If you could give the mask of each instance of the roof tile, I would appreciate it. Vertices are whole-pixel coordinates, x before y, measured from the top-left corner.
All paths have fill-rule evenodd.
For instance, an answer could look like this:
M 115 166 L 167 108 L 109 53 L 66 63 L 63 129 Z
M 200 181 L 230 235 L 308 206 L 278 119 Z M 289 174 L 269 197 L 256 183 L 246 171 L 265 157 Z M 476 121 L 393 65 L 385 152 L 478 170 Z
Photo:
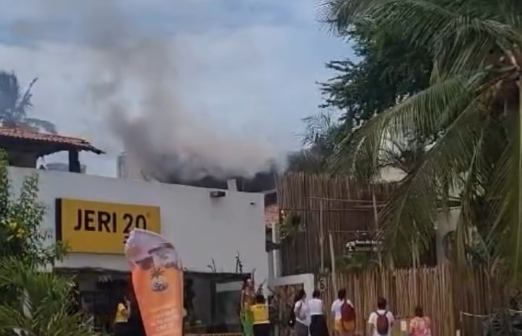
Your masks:
M 67 145 L 75 147 L 80 150 L 90 151 L 98 154 L 102 154 L 104 152 L 99 149 L 95 147 L 89 142 L 84 139 L 60 135 L 45 133 L 38 132 L 31 130 L 20 128 L 0 127 L 0 137 L 17 138 L 32 141 L 41 141 L 59 145 L 60 144 Z

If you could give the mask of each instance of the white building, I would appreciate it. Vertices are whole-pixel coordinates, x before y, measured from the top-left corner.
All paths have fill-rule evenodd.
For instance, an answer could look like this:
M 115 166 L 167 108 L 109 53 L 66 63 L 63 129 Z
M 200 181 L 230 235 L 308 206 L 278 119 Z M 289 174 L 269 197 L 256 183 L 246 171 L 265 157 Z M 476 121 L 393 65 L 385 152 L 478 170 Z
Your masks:
M 173 244 L 180 256 L 189 278 L 194 273 L 193 283 L 197 293 L 193 303 L 199 319 L 206 323 L 237 319 L 235 310 L 243 276 L 238 273 L 236 258 L 239 253 L 243 273 L 248 273 L 255 269 L 255 279 L 258 284 L 268 279 L 269 259 L 265 249 L 264 195 L 227 190 L 219 191 L 188 186 L 154 183 L 140 180 L 111 178 L 71 173 L 58 174 L 44 170 L 9 167 L 13 190 L 19 190 L 26 175 L 39 174 L 39 199 L 48 207 L 42 226 L 52 234 L 52 240 L 68 241 L 69 252 L 64 261 L 55 266 L 64 272 L 74 273 L 81 292 L 99 298 L 89 302 L 112 302 L 107 295 L 117 295 L 116 290 L 104 288 L 105 292 L 100 292 L 100 285 L 111 278 L 120 283 L 128 278 L 129 265 L 123 253 L 125 234 L 128 225 L 142 227 L 160 233 Z M 212 286 L 212 282 L 197 272 L 214 272 L 231 272 L 235 279 Z M 219 300 L 229 308 L 216 310 L 208 303 L 220 294 Z
M 126 211 L 135 218 L 142 212 L 158 208 L 159 214 L 158 223 L 150 223 L 151 227 L 170 240 L 179 252 L 185 267 L 190 270 L 206 272 L 213 259 L 218 271 L 235 272 L 235 258 L 239 251 L 246 272 L 256 268 L 256 274 L 264 280 L 267 276 L 268 263 L 265 247 L 264 194 L 246 193 L 230 190 L 223 191 L 219 197 L 212 197 L 212 190 L 208 189 L 179 185 L 152 183 L 144 181 L 103 177 L 79 174 L 55 174 L 51 172 L 24 168 L 9 167 L 14 190 L 20 189 L 24 176 L 35 173 L 39 174 L 40 199 L 48 208 L 43 224 L 44 228 L 50 231 L 56 239 L 78 225 L 80 220 L 74 210 L 95 212 L 94 217 L 90 218 L 94 226 L 101 226 L 99 212 L 111 212 L 119 216 L 122 211 Z M 123 237 L 123 223 L 118 223 L 117 232 L 102 232 L 86 230 L 81 232 L 82 240 L 94 240 L 87 242 L 69 241 L 71 249 L 67 258 L 59 267 L 96 267 L 112 270 L 128 271 L 128 264 L 123 255 L 123 240 L 120 244 L 121 251 L 117 253 L 109 252 L 103 242 L 111 240 L 113 236 Z M 57 232 L 57 224 L 61 217 L 62 232 Z M 57 208 L 57 199 L 62 199 L 62 209 Z M 80 250 L 86 246 L 91 252 L 87 253 Z M 81 246 L 77 251 L 74 246 Z

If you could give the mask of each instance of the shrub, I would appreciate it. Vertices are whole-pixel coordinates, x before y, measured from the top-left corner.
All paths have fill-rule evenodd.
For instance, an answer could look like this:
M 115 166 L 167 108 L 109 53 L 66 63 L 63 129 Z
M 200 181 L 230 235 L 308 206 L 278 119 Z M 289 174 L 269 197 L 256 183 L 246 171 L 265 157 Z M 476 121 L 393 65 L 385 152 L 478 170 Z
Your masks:
M 12 182 L 9 177 L 7 156 L 4 151 L 0 151 L 0 258 L 15 257 L 38 267 L 45 267 L 53 264 L 65 255 L 65 246 L 60 243 L 55 243 L 51 240 L 53 236 L 49 230 L 42 230 L 41 226 L 46 208 L 38 199 L 38 175 L 36 174 L 26 177 L 19 192 L 13 192 Z

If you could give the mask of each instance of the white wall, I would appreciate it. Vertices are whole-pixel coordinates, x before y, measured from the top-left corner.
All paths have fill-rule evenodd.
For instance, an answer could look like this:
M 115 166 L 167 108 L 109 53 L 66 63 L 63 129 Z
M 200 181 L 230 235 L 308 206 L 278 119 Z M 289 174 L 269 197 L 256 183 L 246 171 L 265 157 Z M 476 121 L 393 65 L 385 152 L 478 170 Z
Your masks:
M 452 231 L 456 230 L 460 214 L 460 208 L 454 208 L 450 209 L 448 214 L 441 213 L 438 215 L 436 232 L 437 250 L 437 259 L 438 263 L 442 263 L 446 260 L 446 256 L 444 248 L 443 241 L 445 235 Z
M 161 210 L 162 234 L 174 244 L 182 259 L 184 266 L 191 270 L 209 272 L 208 266 L 214 258 L 217 271 L 235 272 L 235 255 L 239 252 L 246 272 L 256 269 L 256 280 L 260 283 L 268 277 L 268 260 L 265 247 L 264 198 L 262 194 L 245 193 L 234 191 L 226 191 L 226 197 L 215 199 L 209 198 L 209 189 L 156 183 L 130 179 L 120 179 L 53 171 L 38 171 L 33 169 L 17 168 L 11 167 L 9 171 L 13 182 L 15 191 L 19 190 L 24 176 L 33 173 L 39 173 L 40 199 L 48 208 L 43 225 L 55 235 L 55 198 L 71 198 L 114 203 L 153 205 L 160 206 Z M 96 267 L 117 270 L 128 270 L 128 264 L 122 255 L 102 255 L 71 253 L 60 267 Z
M 401 170 L 396 168 L 390 167 L 385 167 L 381 169 L 380 174 L 380 181 L 385 182 L 396 182 L 401 180 L 407 175 Z

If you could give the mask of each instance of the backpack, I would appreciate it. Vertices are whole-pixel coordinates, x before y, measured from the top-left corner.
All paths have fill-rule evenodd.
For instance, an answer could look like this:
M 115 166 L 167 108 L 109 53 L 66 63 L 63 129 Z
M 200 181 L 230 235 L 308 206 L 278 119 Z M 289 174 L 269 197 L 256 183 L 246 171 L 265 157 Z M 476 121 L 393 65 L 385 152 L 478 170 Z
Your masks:
M 386 311 L 382 314 L 378 314 L 380 313 L 376 312 L 377 317 L 375 326 L 378 335 L 388 335 L 390 324 L 390 323 L 387 316 L 387 311 Z
M 354 307 L 345 300 L 342 304 L 341 307 L 341 321 L 346 322 L 354 321 L 356 317 L 355 315 L 355 311 Z

